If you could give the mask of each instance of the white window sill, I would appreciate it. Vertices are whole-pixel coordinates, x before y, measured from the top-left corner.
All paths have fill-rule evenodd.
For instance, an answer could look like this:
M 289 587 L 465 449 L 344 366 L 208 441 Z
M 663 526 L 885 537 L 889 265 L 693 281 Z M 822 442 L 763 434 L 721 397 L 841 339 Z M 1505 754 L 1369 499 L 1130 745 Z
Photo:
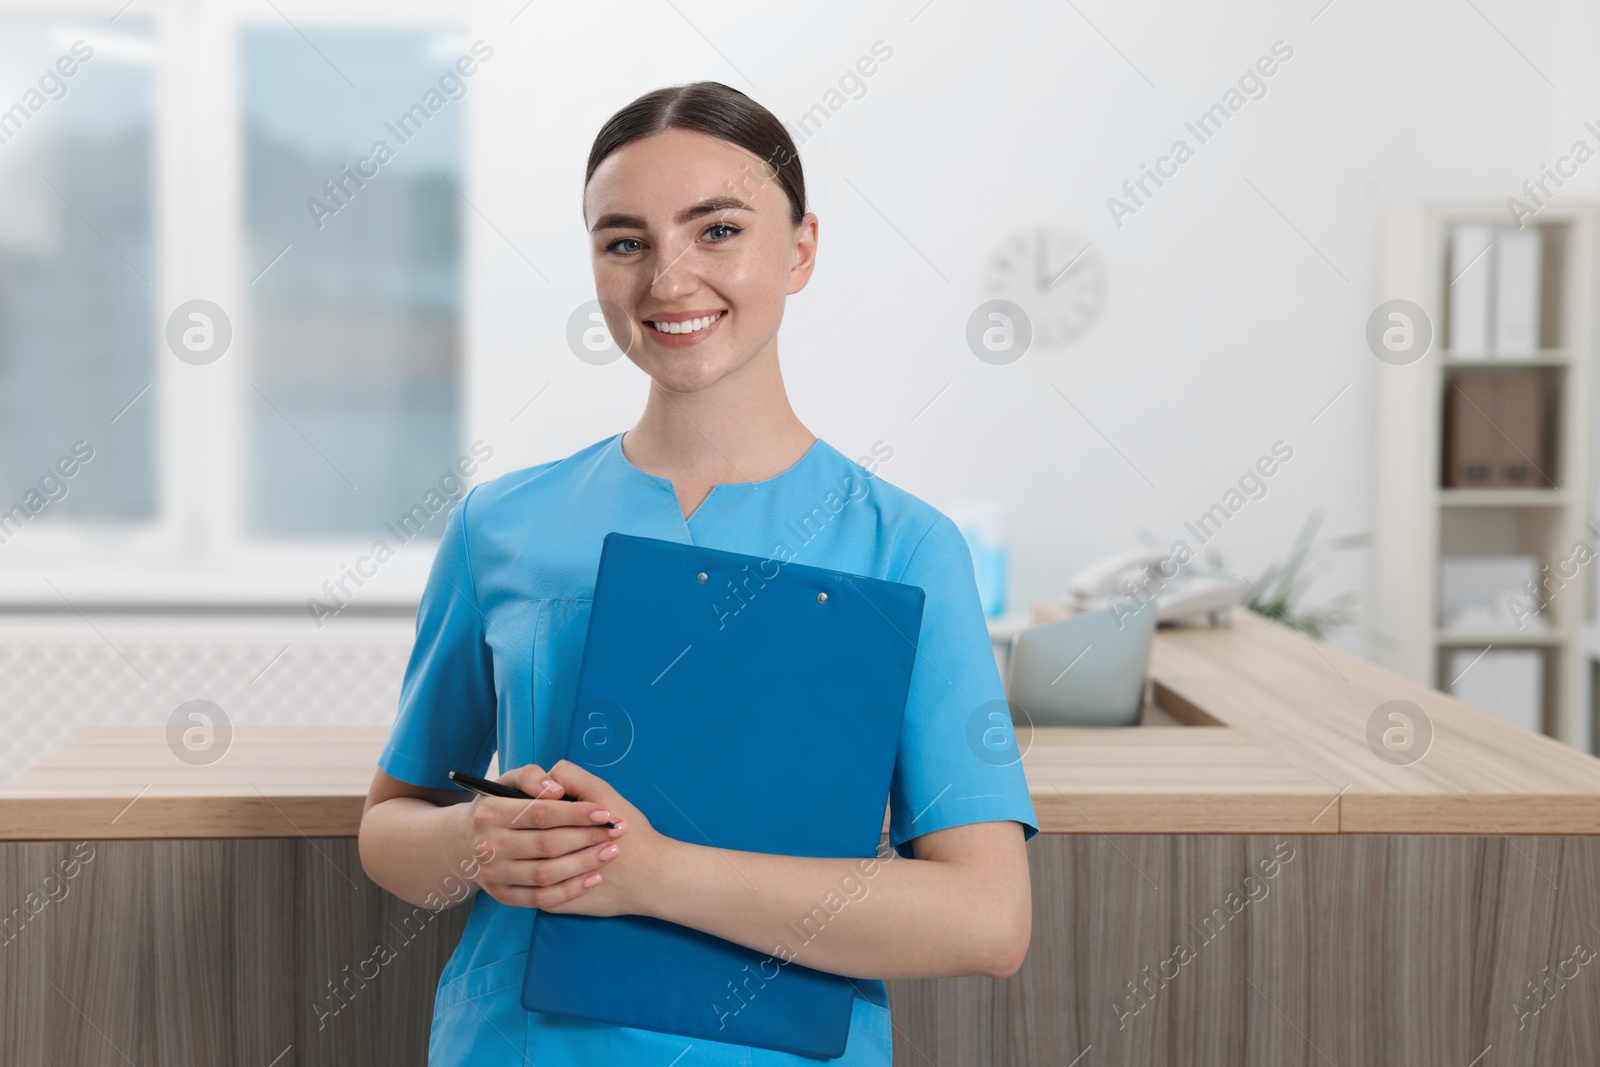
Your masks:
M 121 562 L 86 563 L 80 558 L 5 559 L 1 550 L 0 610 L 50 611 L 224 609 L 313 612 L 311 601 L 337 614 L 408 613 L 416 610 L 437 545 L 432 542 L 409 546 L 379 565 L 358 548 L 329 547 L 252 553 L 232 563 L 207 565 L 168 558 Z

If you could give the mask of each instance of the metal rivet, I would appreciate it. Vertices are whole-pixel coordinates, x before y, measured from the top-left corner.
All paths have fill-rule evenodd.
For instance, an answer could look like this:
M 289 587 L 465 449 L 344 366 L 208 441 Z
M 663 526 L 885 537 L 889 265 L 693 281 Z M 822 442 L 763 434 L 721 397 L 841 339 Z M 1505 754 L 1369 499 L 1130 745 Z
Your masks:
M 696 577 L 699 583 L 704 584 L 708 582 L 708 576 L 706 572 L 699 572 Z
M 826 592 L 819 592 L 817 595 L 817 602 L 825 604 L 828 600 L 828 596 Z

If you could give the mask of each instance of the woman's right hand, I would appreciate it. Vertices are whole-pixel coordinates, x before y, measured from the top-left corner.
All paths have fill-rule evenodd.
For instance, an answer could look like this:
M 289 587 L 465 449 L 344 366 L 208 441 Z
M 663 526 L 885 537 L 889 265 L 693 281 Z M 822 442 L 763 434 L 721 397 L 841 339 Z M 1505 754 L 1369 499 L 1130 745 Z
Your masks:
M 497 780 L 536 798 L 531 800 L 475 796 L 471 803 L 469 848 L 478 861 L 475 882 L 496 901 L 514 906 L 541 908 L 563 903 L 580 896 L 602 880 L 598 870 L 619 850 L 611 844 L 626 834 L 626 822 L 618 822 L 613 830 L 601 824 L 613 821 L 610 812 L 593 802 L 560 800 L 561 788 L 546 786 L 547 776 L 545 769 L 531 764 L 502 773 Z

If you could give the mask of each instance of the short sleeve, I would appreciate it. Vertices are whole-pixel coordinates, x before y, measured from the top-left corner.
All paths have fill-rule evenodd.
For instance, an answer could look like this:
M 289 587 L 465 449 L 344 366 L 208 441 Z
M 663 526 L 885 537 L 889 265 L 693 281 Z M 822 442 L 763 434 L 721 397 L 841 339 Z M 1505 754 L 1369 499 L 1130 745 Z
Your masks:
M 1013 820 L 1023 824 L 1025 841 L 1037 834 L 1037 823 L 975 579 L 970 549 L 956 525 L 942 514 L 917 545 L 898 581 L 922 588 L 926 598 L 891 790 L 890 843 L 902 857 L 913 858 L 910 839 L 938 830 L 977 822 Z
M 459 769 L 482 775 L 496 746 L 496 704 L 491 651 L 485 639 L 484 617 L 479 609 L 466 537 L 465 516 L 474 488 L 450 513 L 419 604 L 415 642 L 404 674 L 397 717 L 377 766 L 391 776 L 424 788 L 453 788 L 446 772 Z

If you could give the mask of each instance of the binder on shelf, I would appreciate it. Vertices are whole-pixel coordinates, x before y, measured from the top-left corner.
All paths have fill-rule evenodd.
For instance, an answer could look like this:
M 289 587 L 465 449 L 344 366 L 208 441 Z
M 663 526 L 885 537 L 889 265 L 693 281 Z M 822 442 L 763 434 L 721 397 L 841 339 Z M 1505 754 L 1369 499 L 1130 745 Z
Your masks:
M 1539 348 L 1542 235 L 1537 226 L 1521 230 L 1508 227 L 1500 227 L 1493 256 L 1495 260 L 1493 335 L 1492 348 L 1496 354 L 1511 356 L 1532 356 Z
M 1497 458 L 1499 483 L 1507 487 L 1532 488 L 1549 486 L 1545 476 L 1546 462 L 1542 446 L 1544 417 L 1542 398 L 1543 383 L 1538 373 L 1522 371 L 1498 374 L 1498 447 Z
M 1543 674 L 1544 654 L 1538 649 L 1494 649 L 1486 651 L 1471 649 L 1454 650 L 1451 655 L 1451 695 L 1505 721 L 1536 733 L 1542 733 L 1542 711 L 1544 695 Z
M 1538 581 L 1539 561 L 1535 556 L 1526 554 L 1498 555 L 1445 555 L 1439 561 L 1440 626 L 1443 631 L 1474 632 L 1497 631 L 1511 633 L 1526 629 L 1542 632 L 1550 629 L 1550 622 L 1539 610 L 1540 599 L 1529 596 L 1525 589 Z
M 1449 349 L 1453 354 L 1478 355 L 1488 351 L 1491 339 L 1490 326 L 1494 272 L 1494 226 L 1476 223 L 1458 223 L 1452 228 L 1449 270 Z
M 1499 375 L 1488 373 L 1461 373 L 1449 377 L 1447 385 L 1446 423 L 1446 486 L 1452 488 L 1484 488 L 1500 486 L 1498 434 L 1494 421 L 1494 413 L 1498 407 L 1495 383 Z
M 1445 488 L 1549 488 L 1555 485 L 1547 458 L 1546 405 L 1545 381 L 1537 369 L 1456 372 L 1447 377 L 1445 415 Z
M 924 591 L 914 586 L 739 553 L 613 532 L 605 537 L 564 757 L 611 783 L 666 836 L 718 849 L 819 857 L 871 857 L 877 854 L 921 625 Z M 846 1048 L 855 992 L 853 981 L 648 915 L 598 916 L 536 912 L 521 998 L 525 1009 L 822 1058 L 838 1057 Z M 798 915 L 788 959 L 815 934 Z M 742 876 L 730 859 L 727 877 Z

